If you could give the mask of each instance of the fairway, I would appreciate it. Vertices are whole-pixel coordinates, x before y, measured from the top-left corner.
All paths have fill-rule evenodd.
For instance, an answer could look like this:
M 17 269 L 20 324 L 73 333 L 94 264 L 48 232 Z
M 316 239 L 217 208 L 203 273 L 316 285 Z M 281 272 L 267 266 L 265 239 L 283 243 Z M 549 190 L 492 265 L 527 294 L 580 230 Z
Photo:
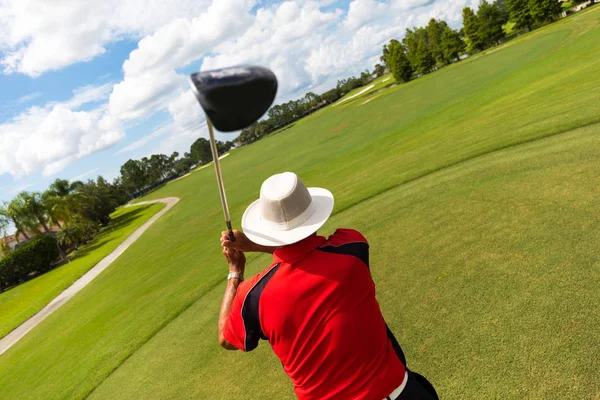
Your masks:
M 5 292 L 0 295 L 0 338 L 3 337 L 38 311 L 111 252 L 126 238 L 153 215 L 161 209 L 163 205 L 154 205 L 131 208 L 122 208 L 111 214 L 111 223 L 106 227 L 88 244 L 81 246 L 71 258 L 71 262 Z
M 411 82 L 386 89 L 366 104 L 368 93 L 312 114 L 284 131 L 232 152 L 221 164 L 234 226 L 239 227 L 244 208 L 258 196 L 261 182 L 272 174 L 288 170 L 298 173 L 307 185 L 330 188 L 336 199 L 334 214 L 321 233 L 329 235 L 337 227 L 353 227 L 363 232 L 371 244 L 371 267 L 383 313 L 406 353 L 409 367 L 429 377 L 443 399 L 591 399 L 600 397 L 600 296 L 598 177 L 600 173 L 600 7 L 595 7 L 545 28 Z M 227 268 L 217 241 L 224 226 L 213 169 L 204 168 L 151 194 L 142 200 L 179 196 L 179 205 L 156 222 L 112 266 L 0 358 L 0 399 L 185 399 L 293 399 L 291 384 L 265 341 L 251 354 L 221 351 L 217 343 L 217 319 Z M 250 254 L 247 274 L 259 271 L 270 264 L 269 256 Z

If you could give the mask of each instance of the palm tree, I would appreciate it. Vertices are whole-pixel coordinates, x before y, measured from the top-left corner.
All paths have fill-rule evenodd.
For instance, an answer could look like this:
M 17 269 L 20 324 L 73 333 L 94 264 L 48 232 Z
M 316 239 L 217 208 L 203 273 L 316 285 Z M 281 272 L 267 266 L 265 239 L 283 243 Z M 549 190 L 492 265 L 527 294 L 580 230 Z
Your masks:
M 80 189 L 84 184 L 80 181 L 69 182 L 69 181 L 62 179 L 56 179 L 52 184 L 51 183 L 47 192 L 49 192 L 59 197 L 64 197 Z
M 70 227 L 72 219 L 77 216 L 82 207 L 82 203 L 86 200 L 84 194 L 77 192 L 62 196 L 58 196 L 55 191 L 48 190 L 42 194 L 42 201 L 47 211 L 50 222 L 61 228 L 57 236 L 60 243 L 67 244 L 73 244 L 77 250 L 78 242 L 72 236 Z
M 45 233 L 50 233 L 50 229 L 49 229 L 47 224 L 49 219 L 47 210 L 43 203 L 41 194 L 37 192 L 29 193 L 31 192 L 22 192 L 17 195 L 17 199 L 21 201 L 25 208 L 25 212 L 29 215 L 30 220 L 34 221 L 40 226 L 44 228 Z
M 6 252 L 8 245 L 6 238 L 6 228 L 9 224 L 9 221 L 7 217 L 1 214 L 0 215 L 0 256 L 4 253 Z
M 14 199 L 7 203 L 5 201 L 0 208 L 0 214 L 12 222 L 16 229 L 17 242 L 19 234 L 22 234 L 26 240 L 31 239 L 27 233 L 30 228 L 34 231 L 38 229 L 36 224 L 26 210 L 23 202 L 19 199 Z
M 22 192 L 17 196 L 16 200 L 19 200 L 23 203 L 25 211 L 29 216 L 30 220 L 36 221 L 38 225 L 44 228 L 45 234 L 51 235 L 52 233 L 48 227 L 49 217 L 48 209 L 44 203 L 41 193 L 35 192 L 32 193 L 28 192 Z M 62 248 L 57 244 L 62 259 L 65 258 L 66 254 Z

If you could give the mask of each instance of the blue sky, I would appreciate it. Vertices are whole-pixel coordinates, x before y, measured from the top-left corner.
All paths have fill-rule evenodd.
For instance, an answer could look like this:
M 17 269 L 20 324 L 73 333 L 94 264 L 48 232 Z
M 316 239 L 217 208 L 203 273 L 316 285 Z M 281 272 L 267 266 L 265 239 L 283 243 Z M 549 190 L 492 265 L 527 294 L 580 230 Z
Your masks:
M 191 72 L 240 64 L 256 64 L 268 66 L 278 75 L 280 86 L 277 101 L 285 101 L 310 91 L 321 92 L 333 86 L 337 80 L 372 68 L 377 61 L 382 45 L 391 38 L 400 38 L 407 27 L 425 24 L 430 17 L 443 18 L 455 27 L 461 26 L 460 11 L 466 5 L 473 5 L 471 0 L 294 0 L 285 2 L 269 0 L 127 0 L 56 2 L 49 0 L 9 0 L 0 4 L 0 201 L 9 199 L 22 190 L 43 190 L 56 178 L 87 179 L 102 175 L 110 179 L 118 176 L 120 166 L 130 158 L 140 158 L 155 153 L 185 152 L 196 138 L 207 135 L 202 114 L 189 90 L 186 77 Z M 221 140 L 232 140 L 235 136 L 219 134 Z

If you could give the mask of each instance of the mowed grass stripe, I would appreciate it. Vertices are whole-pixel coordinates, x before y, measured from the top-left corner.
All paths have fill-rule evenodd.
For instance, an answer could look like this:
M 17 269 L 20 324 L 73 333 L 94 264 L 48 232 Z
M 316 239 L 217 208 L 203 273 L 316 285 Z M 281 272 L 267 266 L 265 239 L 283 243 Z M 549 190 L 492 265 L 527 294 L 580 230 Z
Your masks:
M 385 189 L 438 168 L 500 147 L 533 139 L 596 121 L 596 109 L 581 104 L 598 104 L 600 77 L 595 73 L 600 63 L 598 13 L 593 8 L 575 23 L 567 20 L 508 47 L 465 63 L 460 63 L 408 84 L 391 89 L 363 106 L 326 108 L 296 123 L 293 128 L 232 152 L 222 163 L 228 197 L 236 227 L 246 205 L 257 197 L 261 181 L 273 173 L 289 170 L 297 172 L 309 186 L 324 186 L 331 189 L 337 200 L 336 210 L 342 210 Z M 104 274 L 0 359 L 0 398 L 82 398 L 91 392 L 115 367 L 147 341 L 156 330 L 223 281 L 224 267 L 217 240 L 223 224 L 213 171 L 207 168 L 161 189 L 147 197 L 156 198 L 172 195 L 182 198 L 178 206 L 156 223 Z M 386 197 L 389 192 L 375 199 L 388 199 L 386 217 L 378 219 L 375 211 L 369 224 L 379 225 L 378 244 L 383 258 L 397 254 L 391 245 L 395 228 L 403 223 L 394 213 L 404 207 L 401 200 Z M 232 370 L 250 360 L 266 375 L 273 376 L 280 372 L 279 366 L 260 356 L 256 358 L 218 360 Z M 447 355 L 447 350 L 430 337 L 431 345 L 414 353 L 415 359 L 431 360 L 431 354 Z M 399 325 L 396 321 L 395 326 L 407 342 L 425 338 L 418 325 Z M 168 378 L 170 365 L 164 365 L 166 375 L 155 386 L 183 387 L 191 383 Z M 244 387 L 255 390 L 250 397 L 277 393 L 263 383 L 260 390 L 244 381 Z M 466 243 L 459 241 L 449 249 L 459 255 L 470 253 Z M 205 381 L 214 388 L 226 387 L 229 383 L 217 376 Z M 446 308 L 452 317 L 452 290 L 437 307 Z M 338 216 L 352 224 L 357 212 L 354 208 Z M 427 236 L 417 242 L 423 248 L 410 256 L 427 255 Z M 207 326 L 201 336 L 214 341 L 214 327 Z M 201 377 L 207 373 L 198 362 L 190 365 Z M 386 263 L 382 273 L 396 273 L 395 263 Z M 383 297 L 397 293 L 384 285 L 379 291 Z M 458 280 L 463 272 L 453 264 L 449 263 Z M 550 91 L 546 81 L 551 75 L 557 79 Z M 495 293 L 489 299 L 504 305 L 504 300 Z M 474 261 L 483 255 L 482 248 L 472 254 Z M 170 346 L 185 345 L 174 336 Z M 415 213 L 415 219 L 428 217 L 422 210 Z M 539 210 L 535 209 L 527 215 L 531 222 Z M 241 380 L 253 371 L 239 371 Z M 436 369 L 431 375 L 438 377 L 444 372 Z M 477 186 L 467 186 L 464 190 L 478 191 Z M 417 241 L 418 229 L 409 233 Z M 551 244 L 542 244 L 542 250 L 547 251 Z M 578 72 L 569 74 L 568 68 L 576 68 Z M 413 282 L 413 276 L 407 274 L 406 281 Z M 259 268 L 252 257 L 252 268 Z M 389 315 L 392 321 L 402 316 Z M 449 210 L 439 207 L 442 215 Z M 119 368 L 110 379 L 119 375 Z M 494 101 L 495 109 L 487 107 Z

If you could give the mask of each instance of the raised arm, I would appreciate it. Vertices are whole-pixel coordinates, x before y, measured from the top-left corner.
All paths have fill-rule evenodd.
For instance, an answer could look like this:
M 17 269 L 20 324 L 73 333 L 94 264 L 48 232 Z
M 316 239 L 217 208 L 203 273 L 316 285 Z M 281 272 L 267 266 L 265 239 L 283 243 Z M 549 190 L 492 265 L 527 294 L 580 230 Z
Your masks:
M 243 252 L 259 252 L 272 254 L 275 251 L 276 247 L 267 246 L 263 246 L 255 243 L 250 240 L 244 233 L 238 230 L 233 230 L 235 239 L 233 242 L 228 240 L 228 232 L 226 231 L 222 232 L 221 242 L 221 246 L 226 247 L 232 249 L 240 250 Z
M 227 286 L 224 295 L 220 311 L 218 325 L 219 332 L 218 339 L 219 343 L 224 349 L 231 350 L 238 350 L 235 346 L 227 341 L 224 336 L 224 328 L 227 320 L 231 312 L 232 305 L 236 296 L 238 286 L 243 280 L 243 276 L 245 269 L 246 258 L 242 251 L 223 247 L 223 253 L 229 265 L 229 272 L 237 275 L 240 277 L 233 277 L 228 280 Z

